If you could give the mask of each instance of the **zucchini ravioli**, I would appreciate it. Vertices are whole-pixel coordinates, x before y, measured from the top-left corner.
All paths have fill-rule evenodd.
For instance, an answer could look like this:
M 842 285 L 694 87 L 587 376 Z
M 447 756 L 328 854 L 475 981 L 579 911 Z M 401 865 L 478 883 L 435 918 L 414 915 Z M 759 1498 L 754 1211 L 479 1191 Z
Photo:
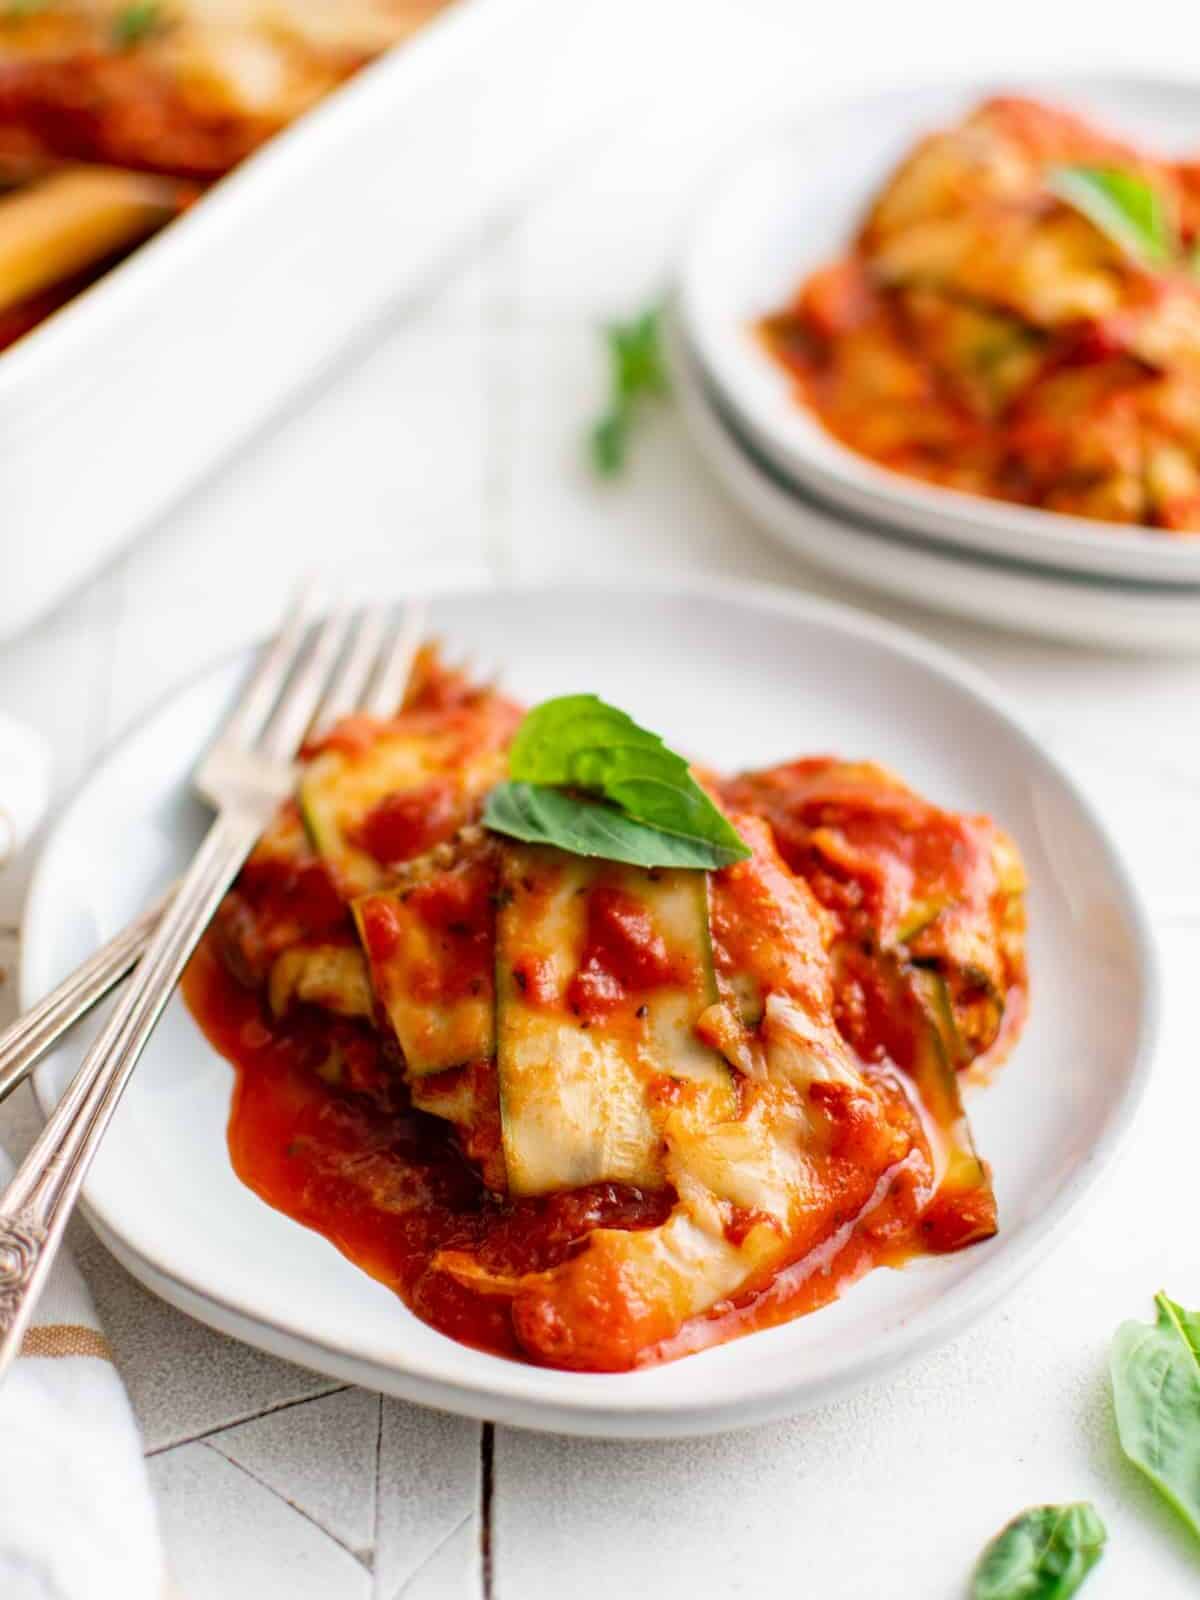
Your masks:
M 790 303 L 761 324 L 768 350 L 797 379 L 797 394 L 841 444 L 893 470 L 962 491 L 1112 523 L 1150 526 L 1176 533 L 1200 532 L 1200 280 L 1196 267 L 1200 220 L 1200 163 L 1158 159 L 1060 109 L 1009 96 L 985 102 L 957 125 L 920 139 L 875 196 L 847 253 L 810 275 Z
M 672 1358 L 817 1308 L 869 1268 L 988 1239 L 998 1226 L 990 1172 L 972 1144 L 959 1093 L 960 1070 L 1010 1047 L 1024 1014 L 1023 873 L 1014 847 L 989 819 L 942 812 L 881 768 L 820 757 L 706 785 L 747 848 L 746 858 L 718 870 L 637 867 L 501 837 L 480 822 L 523 714 L 495 689 L 473 684 L 424 650 L 404 708 L 387 723 L 350 718 L 305 752 L 298 789 L 246 864 L 189 968 L 183 990 L 195 1018 L 236 1072 L 228 1142 L 235 1171 L 266 1202 L 318 1231 L 446 1335 L 509 1357 L 579 1370 L 614 1371 Z

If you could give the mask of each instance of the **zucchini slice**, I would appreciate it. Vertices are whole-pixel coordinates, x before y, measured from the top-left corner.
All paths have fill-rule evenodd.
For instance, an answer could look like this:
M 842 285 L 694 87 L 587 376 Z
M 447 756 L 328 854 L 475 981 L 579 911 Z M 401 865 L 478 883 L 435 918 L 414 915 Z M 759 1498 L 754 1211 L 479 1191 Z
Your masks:
M 466 750 L 463 728 L 448 724 L 444 727 L 386 732 L 361 750 L 328 749 L 310 763 L 300 784 L 299 805 L 304 824 L 316 850 L 328 862 L 349 894 L 368 892 L 383 883 L 388 875 L 383 865 L 355 842 L 354 835 L 377 806 L 391 796 L 420 790 L 435 780 L 452 778 L 462 804 L 462 823 L 469 819 L 474 800 L 504 776 L 505 754 L 493 744 Z
M 528 1196 L 607 1180 L 660 1187 L 664 1182 L 660 1103 L 653 1091 L 665 1078 L 689 1082 L 708 1101 L 713 1120 L 734 1114 L 733 1080 L 727 1064 L 694 1032 L 697 1018 L 719 999 L 712 958 L 706 873 L 679 869 L 649 871 L 581 858 L 547 847 L 506 845 L 502 850 L 496 955 L 497 1057 L 502 1131 L 510 1193 Z M 652 982 L 608 989 L 602 1006 L 581 1000 L 578 984 L 588 957 L 589 928 L 602 894 L 615 895 L 644 923 L 668 964 Z
M 272 1014 L 279 1019 L 297 1002 L 311 1004 L 341 1016 L 370 1018 L 372 1014 L 372 994 L 361 950 L 352 945 L 293 945 L 277 956 L 271 967 L 268 985 L 268 997 Z
M 912 1059 L 907 1065 L 923 1103 L 938 1127 L 945 1165 L 935 1206 L 945 1221 L 938 1226 L 945 1241 L 939 1248 L 960 1248 L 997 1232 L 996 1203 L 990 1172 L 978 1154 L 962 1100 L 958 1067 L 970 1053 L 959 1031 L 947 983 L 937 972 L 909 967 L 907 976 L 921 1014 Z
M 756 1029 L 762 1021 L 765 1008 L 765 996 L 758 978 L 748 971 L 737 971 L 729 974 L 728 983 L 738 1014 L 744 1027 L 750 1030 Z
M 933 897 L 928 899 L 917 899 L 910 902 L 896 926 L 890 943 L 905 945 L 933 924 L 951 902 L 947 897 Z
M 357 898 L 351 907 L 370 971 L 371 984 L 404 1052 L 407 1078 L 418 1078 L 492 1056 L 495 1044 L 493 864 L 486 858 L 472 859 L 426 877 L 412 887 L 370 894 Z

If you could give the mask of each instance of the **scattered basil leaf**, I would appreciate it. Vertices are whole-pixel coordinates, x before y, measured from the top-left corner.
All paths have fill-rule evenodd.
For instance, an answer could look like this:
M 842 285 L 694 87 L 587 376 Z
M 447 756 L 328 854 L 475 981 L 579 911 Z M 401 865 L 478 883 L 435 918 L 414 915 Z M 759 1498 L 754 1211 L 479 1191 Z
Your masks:
M 1101 1556 L 1108 1533 L 1092 1505 L 1085 1502 L 1058 1506 L 1050 1505 L 1030 1508 L 1009 1522 L 985 1547 L 975 1571 L 971 1593 L 973 1600 L 1067 1600 L 1076 1593 Z
M 630 428 L 629 419 L 625 410 L 608 412 L 592 426 L 590 441 L 593 464 L 597 472 L 604 476 L 615 476 L 621 471 L 626 458 Z
M 1178 254 L 1175 233 L 1162 193 L 1138 174 L 1115 169 L 1079 165 L 1054 168 L 1048 176 L 1048 188 L 1060 199 L 1072 206 L 1132 257 L 1154 266 L 1165 266 Z
M 615 806 L 628 818 L 662 832 L 709 847 L 714 859 L 705 865 L 727 865 L 752 853 L 692 775 L 685 760 L 666 746 L 659 736 L 639 726 L 625 713 L 590 694 L 557 697 L 533 709 L 520 725 L 509 752 L 509 776 L 517 782 L 575 790 Z
M 633 418 L 641 402 L 647 397 L 662 397 L 669 388 L 660 339 L 660 310 L 655 306 L 629 322 L 612 324 L 605 329 L 610 369 L 610 394 L 608 408 L 591 428 L 589 438 L 591 457 L 595 470 L 603 476 L 614 476 L 622 470 L 626 462 Z
M 575 795 L 567 791 L 519 782 L 500 783 L 488 796 L 482 823 L 494 831 L 530 843 L 554 846 L 576 855 L 601 858 L 646 868 L 663 867 L 714 869 L 729 863 L 728 853 L 707 842 L 668 834 L 630 818 L 609 804 Z
M 1155 1298 L 1158 1316 L 1154 1325 L 1133 1321 L 1122 1323 L 1115 1336 L 1109 1358 L 1116 1419 L 1122 1451 L 1147 1476 L 1200 1537 L 1200 1313 L 1188 1312 L 1161 1292 Z
M 166 17 L 160 0 L 133 0 L 114 15 L 111 26 L 111 34 L 114 45 L 122 50 L 132 48 L 163 28 L 166 24 Z

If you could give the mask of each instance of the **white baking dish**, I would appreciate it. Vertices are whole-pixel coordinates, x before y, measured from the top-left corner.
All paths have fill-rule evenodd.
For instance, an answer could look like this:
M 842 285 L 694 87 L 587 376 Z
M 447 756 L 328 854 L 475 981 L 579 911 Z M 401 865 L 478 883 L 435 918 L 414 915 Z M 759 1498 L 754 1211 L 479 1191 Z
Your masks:
M 598 30 L 617 27 L 615 6 L 592 7 L 586 0 L 458 0 L 421 32 L 370 67 L 222 181 L 201 203 L 0 357 L 0 637 L 11 633 L 44 611 L 244 439 L 389 303 L 410 291 L 542 167 L 613 116 L 616 101 L 636 91 L 627 74 L 597 69 Z

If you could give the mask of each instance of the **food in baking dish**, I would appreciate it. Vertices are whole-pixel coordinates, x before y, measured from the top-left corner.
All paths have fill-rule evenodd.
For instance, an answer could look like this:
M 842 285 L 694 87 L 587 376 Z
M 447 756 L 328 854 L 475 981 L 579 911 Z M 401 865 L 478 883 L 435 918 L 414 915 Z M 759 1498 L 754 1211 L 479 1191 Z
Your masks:
M 997 1231 L 991 1175 L 973 1145 L 958 1089 L 962 1068 L 1002 1057 L 1019 1032 L 1025 997 L 1023 870 L 1014 846 L 990 819 L 941 811 L 880 766 L 819 756 L 698 786 L 681 761 L 628 719 L 586 696 L 548 703 L 530 717 L 493 687 L 477 685 L 424 650 L 403 710 L 388 723 L 350 718 L 306 749 L 298 786 L 229 892 L 184 981 L 189 1008 L 236 1073 L 228 1139 L 236 1173 L 268 1203 L 320 1232 L 444 1334 L 506 1356 L 568 1368 L 608 1372 L 670 1359 L 817 1308 L 871 1267 L 969 1247 Z M 539 796 L 623 850 L 620 806 L 578 792 L 622 763 L 604 739 L 627 740 L 669 787 L 682 775 L 721 867 L 643 866 L 582 852 L 594 832 L 572 847 L 536 843 Z M 566 787 L 515 785 L 517 744 L 557 718 L 577 745 Z M 655 785 L 625 775 L 621 805 L 658 804 Z
M 250 153 L 363 65 L 416 30 L 448 0 L 14 0 L 0 7 L 0 350 L 128 253 Z
M 1025 98 L 997 98 L 980 105 L 959 124 L 921 139 L 882 186 L 846 254 L 810 275 L 790 304 L 761 325 L 769 350 L 797 380 L 799 396 L 837 440 L 888 468 L 944 486 L 1073 515 L 1182 533 L 1200 531 L 1200 163 L 1160 159 L 1093 127 L 1075 115 Z

